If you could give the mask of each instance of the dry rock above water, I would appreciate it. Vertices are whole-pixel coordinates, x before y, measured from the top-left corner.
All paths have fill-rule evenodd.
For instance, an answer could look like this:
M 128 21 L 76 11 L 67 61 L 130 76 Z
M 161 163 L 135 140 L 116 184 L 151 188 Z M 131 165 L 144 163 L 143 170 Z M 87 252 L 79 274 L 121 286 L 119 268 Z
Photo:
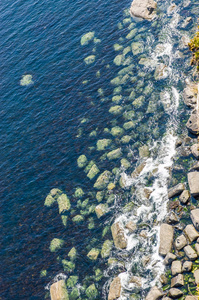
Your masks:
M 171 252 L 173 240 L 174 231 L 172 226 L 164 223 L 160 226 L 160 239 L 159 254 L 163 256 L 166 256 L 167 253 Z
M 64 280 L 60 280 L 52 284 L 50 288 L 50 292 L 51 300 L 69 300 L 69 298 L 65 282 Z
M 193 223 L 196 229 L 199 230 L 199 209 L 195 209 L 191 211 L 191 216 L 190 214 Z
M 115 277 L 117 278 L 114 278 L 110 285 L 109 291 L 108 300 L 115 300 L 119 298 L 120 297 L 121 289 L 121 281 L 119 277 Z
M 188 181 L 190 189 L 190 193 L 194 196 L 198 196 L 199 194 L 199 172 L 195 171 L 193 172 L 189 172 L 188 175 Z
M 182 183 L 180 183 L 175 186 L 169 189 L 168 193 L 168 197 L 169 199 L 182 193 L 185 189 L 185 185 Z
M 193 111 L 186 125 L 187 129 L 192 133 L 198 135 L 199 133 L 199 124 L 196 110 L 194 111 Z
M 154 16 L 155 15 L 154 10 L 156 9 L 157 5 L 157 4 L 155 1 L 151 0 L 133 0 L 132 4 L 131 5 L 130 12 L 133 16 L 138 17 L 144 19 L 151 20 Z
M 122 227 L 119 222 L 115 222 L 117 223 L 114 223 L 111 227 L 112 234 L 115 246 L 120 249 L 125 249 L 127 246 L 127 241 L 124 233 L 124 229 Z
M 147 296 L 145 299 L 146 300 L 157 300 L 161 298 L 162 298 L 163 294 L 162 291 L 159 290 L 158 287 L 154 286 L 155 287 L 152 287 Z
M 197 102 L 197 95 L 198 91 L 197 84 L 189 83 L 186 87 L 183 92 L 184 101 L 186 105 L 192 108 L 194 108 Z

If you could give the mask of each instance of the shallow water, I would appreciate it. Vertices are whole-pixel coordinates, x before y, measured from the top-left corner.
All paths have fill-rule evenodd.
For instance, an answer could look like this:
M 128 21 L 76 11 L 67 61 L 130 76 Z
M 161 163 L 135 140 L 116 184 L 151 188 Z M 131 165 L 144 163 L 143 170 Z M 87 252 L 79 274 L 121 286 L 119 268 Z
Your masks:
M 156 265 L 150 263 L 147 269 L 136 265 L 138 257 L 143 255 L 139 250 L 139 243 L 146 243 L 146 254 L 154 254 L 152 261 L 157 259 L 158 222 L 164 217 L 166 206 L 166 194 L 169 175 L 168 169 L 173 163 L 175 138 L 181 131 L 179 120 L 188 118 L 181 96 L 185 78 L 191 76 L 192 71 L 189 65 L 190 54 L 187 49 L 180 49 L 180 37 L 185 34 L 191 35 L 195 31 L 197 2 L 192 2 L 185 8 L 186 2 L 176 1 L 177 9 L 173 14 L 167 15 L 169 1 L 159 4 L 160 11 L 155 25 L 146 21 L 138 22 L 131 19 L 132 27 L 138 29 L 134 39 L 126 39 L 129 23 L 123 24 L 120 30 L 117 23 L 130 16 L 124 16 L 124 10 L 130 6 L 129 1 L 107 3 L 106 1 L 55 1 L 41 2 L 32 0 L 27 2 L 21 1 L 3 1 L 0 8 L 1 23 L 0 32 L 1 89 L 2 97 L 0 112 L 1 120 L 1 162 L 0 166 L 1 194 L 1 224 L 2 244 L 0 268 L 1 272 L 1 299 L 43 299 L 46 292 L 44 288 L 58 274 L 63 272 L 63 267 L 57 256 L 64 258 L 73 246 L 77 247 L 78 259 L 74 273 L 79 275 L 79 285 L 91 285 L 95 267 L 104 271 L 105 277 L 96 284 L 100 295 L 106 299 L 108 284 L 118 271 L 109 271 L 106 261 L 100 258 L 97 262 L 91 263 L 86 256 L 91 247 L 101 247 L 103 240 L 101 236 L 104 225 L 109 226 L 118 218 L 124 221 L 131 218 L 139 225 L 144 223 L 149 239 L 144 240 L 139 236 L 140 230 L 129 238 L 128 251 L 119 251 L 113 248 L 112 255 L 125 262 L 125 271 L 122 275 L 124 291 L 123 298 L 128 298 L 131 290 L 126 281 L 130 273 L 142 276 L 145 271 L 147 278 L 138 297 L 142 299 L 149 287 L 162 271 L 161 259 Z M 77 157 L 84 153 L 90 161 L 94 159 L 101 171 L 118 167 L 126 180 L 126 187 L 121 188 L 114 177 L 116 187 L 114 191 L 115 201 L 109 205 L 111 211 L 99 221 L 94 213 L 89 215 L 81 226 L 74 225 L 71 218 L 78 213 L 77 200 L 72 196 L 77 186 L 82 187 L 91 204 L 97 205 L 93 185 L 95 180 L 90 182 L 83 171 L 77 167 Z M 113 138 L 104 128 L 110 129 L 114 126 L 123 126 L 125 121 L 122 115 L 114 116 L 108 112 L 112 105 L 113 89 L 112 80 L 124 66 L 116 66 L 113 62 L 116 55 L 123 51 L 114 51 L 113 45 L 119 42 L 125 49 L 134 41 L 143 43 L 143 53 L 133 55 L 131 51 L 126 55 L 133 67 L 130 76 L 122 85 L 122 98 L 120 104 L 126 112 L 133 110 L 135 127 L 127 133 L 133 137 L 129 143 L 123 144 L 120 138 Z M 44 208 L 45 197 L 54 186 L 64 190 L 70 198 L 73 210 L 66 228 L 62 224 L 56 207 Z M 103 138 L 111 138 L 115 148 L 121 147 L 123 154 L 131 163 L 129 170 L 124 172 L 120 165 L 120 160 L 111 161 L 100 159 L 102 153 L 96 150 L 96 141 Z M 146 143 L 150 146 L 151 155 L 140 177 L 134 183 L 129 175 L 140 162 L 138 148 Z M 166 78 L 158 81 L 154 79 L 154 67 L 144 67 L 138 63 L 142 57 L 150 58 L 157 63 L 167 64 Z M 91 43 L 83 48 L 80 44 L 80 37 L 88 31 L 95 31 L 95 36 L 102 41 L 98 44 Z M 50 241 L 55 237 L 64 237 L 65 241 L 64 247 L 58 254 L 49 252 Z M 153 191 L 150 201 L 146 204 L 136 190 L 149 185 Z M 131 103 L 142 94 L 146 86 L 151 87 L 142 105 L 137 107 Z M 34 83 L 28 86 L 20 86 L 20 80 L 24 74 L 30 74 Z M 96 55 L 95 63 L 91 65 L 84 64 L 84 58 L 92 54 Z M 192 16 L 193 22 L 184 30 L 181 26 L 186 16 Z M 131 201 L 133 196 L 134 207 L 127 214 L 122 208 Z M 88 230 L 89 218 L 93 218 L 95 225 L 94 229 Z M 40 272 L 43 268 L 47 270 L 47 276 L 40 278 Z M 129 101 L 129 95 L 133 89 L 135 93 L 133 100 Z M 93 130 L 97 132 L 96 136 L 88 137 Z M 111 238 L 110 228 L 105 239 Z M 163 44 L 163 48 L 158 50 L 157 44 Z M 100 95 L 99 88 L 103 89 L 104 96 Z M 155 175 L 148 175 L 155 169 Z M 179 50 L 184 58 L 179 58 Z M 130 192 L 133 184 L 135 191 Z M 96 75 L 100 70 L 100 77 Z

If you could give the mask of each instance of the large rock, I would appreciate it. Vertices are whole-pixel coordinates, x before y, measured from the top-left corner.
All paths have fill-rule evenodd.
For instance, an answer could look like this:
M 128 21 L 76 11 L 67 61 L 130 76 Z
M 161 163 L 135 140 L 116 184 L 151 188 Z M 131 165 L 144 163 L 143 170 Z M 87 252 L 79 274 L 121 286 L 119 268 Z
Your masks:
M 188 245 L 184 247 L 185 254 L 186 254 L 188 258 L 192 261 L 196 260 L 198 256 L 194 249 L 189 245 Z
M 190 197 L 190 192 L 188 190 L 184 190 L 181 194 L 179 198 L 180 202 L 184 204 L 185 204 L 189 201 Z
M 180 194 L 185 190 L 185 185 L 182 183 L 180 183 L 175 186 L 169 189 L 168 194 L 168 198 L 171 198 Z
M 166 258 L 165 256 L 164 263 L 165 265 L 169 265 L 176 259 L 176 255 L 174 255 L 174 254 L 169 252 L 168 254 L 167 252 Z
M 162 298 L 163 294 L 162 291 L 159 290 L 158 287 L 154 286 L 154 288 L 153 286 L 147 295 L 145 299 L 146 300 L 156 300 Z
M 194 157 L 198 160 L 199 158 L 199 144 L 193 144 L 191 147 L 191 151 Z
M 181 261 L 176 260 L 172 262 L 171 269 L 172 275 L 174 276 L 178 274 L 182 273 L 182 266 Z
M 190 215 L 193 223 L 196 229 L 199 230 L 199 209 L 193 209 L 195 210 L 191 210 L 191 214 Z
M 192 296 L 194 295 L 190 296 L 186 296 L 185 300 L 198 300 L 198 296 Z
M 196 111 L 197 110 L 193 111 L 186 125 L 187 129 L 192 133 L 198 135 L 199 133 L 199 123 L 197 113 Z
M 64 280 L 60 280 L 54 283 L 50 286 L 50 292 L 51 300 L 69 300 L 69 298 L 65 282 Z
M 199 269 L 198 269 L 194 271 L 194 276 L 196 284 L 197 285 L 199 285 Z
M 105 171 L 101 174 L 100 174 L 97 180 L 94 185 L 94 189 L 95 188 L 99 190 L 101 190 L 106 188 L 110 180 L 111 174 L 111 172 L 109 171 Z
M 181 297 L 183 294 L 184 293 L 180 290 L 176 288 L 171 288 L 169 291 L 169 296 L 174 299 Z
M 185 229 L 184 230 L 184 231 L 188 238 L 191 243 L 199 237 L 199 234 L 196 230 L 193 225 L 189 224 L 191 225 L 187 225 Z
M 184 235 L 183 234 L 181 235 L 180 236 L 176 238 L 175 242 L 175 246 L 177 250 L 181 250 L 183 248 L 187 245 L 187 241 Z
M 190 272 L 192 269 L 193 263 L 190 261 L 185 261 L 183 264 L 182 271 L 185 272 Z
M 114 278 L 110 285 L 109 291 L 108 300 L 114 300 L 119 298 L 121 293 L 121 281 L 119 277 L 115 277 L 117 278 Z
M 95 211 L 98 219 L 99 218 L 101 217 L 108 212 L 108 205 L 106 204 L 100 204 L 96 206 L 95 209 Z
M 195 171 L 196 172 L 189 172 L 188 175 L 188 181 L 190 189 L 191 194 L 194 196 L 198 196 L 199 194 L 199 172 Z
M 70 201 L 66 194 L 61 194 L 58 198 L 57 200 L 59 209 L 59 214 L 63 213 L 69 210 L 70 210 L 71 205 L 70 202 Z
M 180 287 L 184 285 L 184 278 L 182 274 L 178 274 L 178 275 L 172 278 L 171 281 L 171 287 Z
M 119 222 L 115 222 L 117 223 L 114 223 L 111 227 L 112 234 L 115 246 L 120 249 L 125 249 L 127 246 L 127 241 L 124 233 L 124 229 L 122 227 Z
M 131 5 L 130 12 L 133 16 L 138 17 L 144 19 L 146 19 L 151 20 L 154 16 L 154 10 L 156 9 L 157 5 L 157 4 L 155 1 L 151 0 L 133 0 L 132 4 Z
M 160 239 L 159 254 L 163 256 L 166 256 L 167 253 L 171 252 L 173 239 L 174 231 L 172 226 L 167 224 L 162 224 L 160 227 Z
M 190 107 L 193 108 L 194 108 L 197 103 L 197 95 L 198 91 L 197 84 L 191 84 L 187 85 L 183 92 L 183 96 L 185 104 Z

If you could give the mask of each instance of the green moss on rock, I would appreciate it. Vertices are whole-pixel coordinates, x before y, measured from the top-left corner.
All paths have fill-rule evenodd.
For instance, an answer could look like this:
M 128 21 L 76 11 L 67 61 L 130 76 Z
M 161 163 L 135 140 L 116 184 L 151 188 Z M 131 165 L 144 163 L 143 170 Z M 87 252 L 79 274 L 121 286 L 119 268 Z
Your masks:
M 64 240 L 56 238 L 55 238 L 51 241 L 50 246 L 50 250 L 51 252 L 55 252 L 62 248 L 64 243 Z

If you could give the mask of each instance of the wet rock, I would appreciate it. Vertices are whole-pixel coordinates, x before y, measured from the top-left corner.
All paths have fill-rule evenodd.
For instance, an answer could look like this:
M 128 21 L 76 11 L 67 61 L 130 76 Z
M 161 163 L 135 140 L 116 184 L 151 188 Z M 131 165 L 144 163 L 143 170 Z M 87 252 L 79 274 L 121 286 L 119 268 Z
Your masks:
M 100 139 L 102 140 L 98 140 L 97 143 L 97 150 L 100 151 L 107 149 L 111 144 L 113 142 L 109 139 Z
M 64 240 L 56 238 L 54 238 L 51 242 L 50 244 L 50 248 L 49 246 L 51 252 L 55 252 L 62 248 L 63 244 L 64 244 Z
M 127 159 L 123 158 L 122 160 L 121 158 L 121 166 L 125 168 L 126 169 L 128 169 L 131 165 L 131 164 Z
M 77 162 L 79 168 L 82 168 L 86 166 L 88 161 L 87 160 L 86 156 L 84 155 L 82 155 L 78 157 Z
M 126 225 L 125 227 L 130 231 L 128 232 L 132 232 L 131 233 L 135 231 L 137 228 L 136 224 L 132 221 L 129 221 Z
M 190 82 L 184 90 L 183 93 L 184 101 L 186 105 L 192 108 L 194 108 L 197 103 L 197 95 L 198 91 L 197 84 L 190 84 Z
M 71 249 L 68 254 L 68 255 L 70 258 L 70 260 L 74 261 L 75 260 L 77 255 L 77 252 L 74 246 L 72 249 L 71 247 Z
M 166 221 L 167 223 L 173 225 L 171 224 L 175 224 L 179 222 L 177 215 L 173 212 L 170 212 L 168 216 L 166 217 Z
M 160 278 L 160 282 L 163 284 L 167 284 L 168 282 L 168 278 L 165 276 L 167 275 L 161 274 Z
M 50 194 L 48 195 L 47 196 L 45 199 L 44 205 L 48 207 L 52 206 L 56 201 L 56 199 Z
M 184 190 L 181 194 L 179 198 L 180 202 L 184 204 L 185 204 L 189 201 L 190 197 L 190 192 L 188 190 Z
M 104 204 L 100 204 L 96 206 L 95 209 L 95 211 L 98 219 L 99 218 L 101 217 L 108 212 L 108 205 Z
M 80 199 L 81 198 L 83 197 L 84 193 L 82 189 L 83 188 L 77 187 L 79 188 L 76 188 L 74 195 L 75 197 Z
M 157 64 L 154 75 L 155 80 L 160 80 L 166 78 L 168 76 L 167 67 L 165 64 L 161 63 L 158 65 Z
M 143 44 L 139 42 L 133 42 L 131 45 L 133 55 L 135 55 L 139 54 L 143 52 Z
M 120 127 L 118 126 L 116 126 L 111 129 L 111 134 L 115 137 L 122 136 L 124 134 L 124 130 Z
M 146 300 L 154 300 L 161 299 L 163 295 L 163 293 L 158 287 L 154 286 L 154 288 L 153 286 L 147 295 L 145 299 Z
M 146 158 L 150 156 L 150 154 L 149 147 L 147 145 L 143 145 L 143 146 L 139 148 L 139 154 L 140 158 Z
M 164 263 L 165 265 L 169 265 L 176 259 L 176 255 L 174 255 L 174 254 L 169 252 L 168 254 L 167 252 L 166 258 L 165 256 Z
M 140 174 L 144 168 L 146 164 L 146 162 L 141 163 L 133 172 L 132 171 L 131 177 L 135 178 L 140 175 Z
M 94 185 L 94 189 L 95 188 L 99 190 L 105 189 L 107 186 L 110 180 L 111 174 L 111 172 L 107 170 L 105 171 L 100 175 L 99 176 L 97 180 Z
M 175 242 L 175 246 L 177 250 L 181 250 L 183 248 L 187 245 L 187 241 L 184 235 L 180 235 L 180 236 L 176 238 Z
M 178 275 L 171 279 L 171 287 L 180 287 L 184 285 L 184 278 L 182 274 L 178 274 Z
M 150 256 L 145 256 L 145 254 L 142 258 L 142 265 L 145 267 L 150 261 Z
M 63 266 L 64 272 L 71 273 L 74 271 L 75 267 L 75 263 L 71 261 L 69 261 L 65 259 L 64 259 L 61 261 Z
M 133 283 L 137 285 L 135 286 L 142 287 L 142 278 L 137 276 L 132 276 L 129 281 L 129 283 Z
M 20 85 L 23 86 L 28 86 L 33 84 L 34 82 L 32 79 L 32 75 L 28 74 L 27 75 L 23 75 L 21 80 L 20 81 Z
M 81 44 L 82 46 L 85 45 L 89 44 L 90 41 L 93 40 L 95 32 L 93 31 L 94 32 L 89 32 L 85 34 L 81 37 Z
M 181 297 L 183 294 L 184 293 L 180 290 L 176 288 L 171 288 L 169 291 L 169 296 L 174 299 Z
M 185 254 L 186 254 L 188 258 L 192 261 L 196 260 L 198 256 L 196 252 L 194 250 L 190 245 L 188 245 L 184 247 Z
M 110 240 L 106 240 L 103 244 L 101 252 L 101 257 L 104 258 L 109 257 L 112 247 L 113 243 L 114 242 Z
M 97 298 L 98 296 L 98 292 L 95 286 L 95 284 L 93 284 L 89 286 L 86 290 L 86 296 L 89 298 L 87 299 L 93 300 Z
M 130 12 L 133 16 L 138 17 L 144 19 L 150 20 L 154 17 L 155 13 L 155 10 L 157 6 L 157 4 L 155 1 L 151 0 L 133 0 L 132 4 L 131 5 Z
M 179 183 L 179 184 L 169 189 L 168 193 L 168 197 L 169 199 L 182 193 L 185 189 L 185 185 L 183 183 Z
M 72 220 L 74 223 L 78 224 L 83 223 L 84 219 L 84 217 L 80 215 L 77 215 L 73 217 Z
M 109 110 L 110 113 L 114 115 L 118 115 L 121 114 L 122 110 L 123 112 L 123 107 L 118 105 L 114 105 L 116 106 L 112 106 Z
M 120 148 L 119 148 L 115 150 L 113 150 L 107 154 L 107 158 L 110 160 L 112 160 L 120 158 L 122 156 L 122 152 Z
M 173 239 L 174 231 L 172 226 L 167 224 L 161 224 L 160 229 L 160 239 L 159 254 L 163 256 L 166 256 L 167 253 L 171 252 Z
M 196 111 L 193 111 L 186 125 L 187 129 L 192 133 L 198 135 L 199 133 L 199 124 L 198 120 L 197 113 Z
M 51 300 L 69 300 L 68 292 L 66 286 L 66 284 L 64 280 L 60 280 L 54 283 L 50 286 L 50 292 Z
M 182 266 L 181 261 L 176 260 L 172 262 L 171 269 L 172 275 L 174 276 L 178 274 L 182 273 Z
M 114 223 L 111 227 L 111 230 L 115 246 L 120 249 L 125 249 L 127 246 L 127 241 L 124 233 L 124 229 L 122 227 L 119 222 Z
M 190 169 L 190 171 L 199 171 L 199 162 L 197 162 L 197 163 L 193 165 Z
M 191 146 L 191 151 L 193 155 L 196 159 L 199 159 L 199 144 L 195 144 Z
M 100 171 L 98 168 L 96 164 L 94 164 L 91 168 L 87 175 L 87 176 L 91 181 Z
M 100 249 L 92 248 L 87 255 L 88 258 L 93 261 L 97 260 L 98 256 L 100 252 L 99 250 Z
M 193 225 L 187 225 L 185 229 L 184 230 L 184 231 L 188 238 L 191 243 L 199 237 L 199 234 L 196 230 Z
M 116 66 L 120 66 L 124 60 L 124 56 L 122 55 L 117 55 L 114 59 L 114 61 L 113 61 Z
M 183 264 L 182 271 L 185 272 L 190 272 L 192 269 L 192 265 L 194 264 L 190 261 L 185 261 Z
M 108 297 L 108 300 L 115 300 L 119 298 L 121 293 L 121 281 L 119 277 L 115 277 L 117 278 L 114 278 L 110 285 Z
M 199 209 L 194 209 L 192 210 L 191 211 L 191 215 L 190 213 L 191 219 L 196 229 L 199 230 Z
M 197 285 L 199 285 L 199 269 L 198 269 L 194 271 L 194 276 L 196 284 Z

